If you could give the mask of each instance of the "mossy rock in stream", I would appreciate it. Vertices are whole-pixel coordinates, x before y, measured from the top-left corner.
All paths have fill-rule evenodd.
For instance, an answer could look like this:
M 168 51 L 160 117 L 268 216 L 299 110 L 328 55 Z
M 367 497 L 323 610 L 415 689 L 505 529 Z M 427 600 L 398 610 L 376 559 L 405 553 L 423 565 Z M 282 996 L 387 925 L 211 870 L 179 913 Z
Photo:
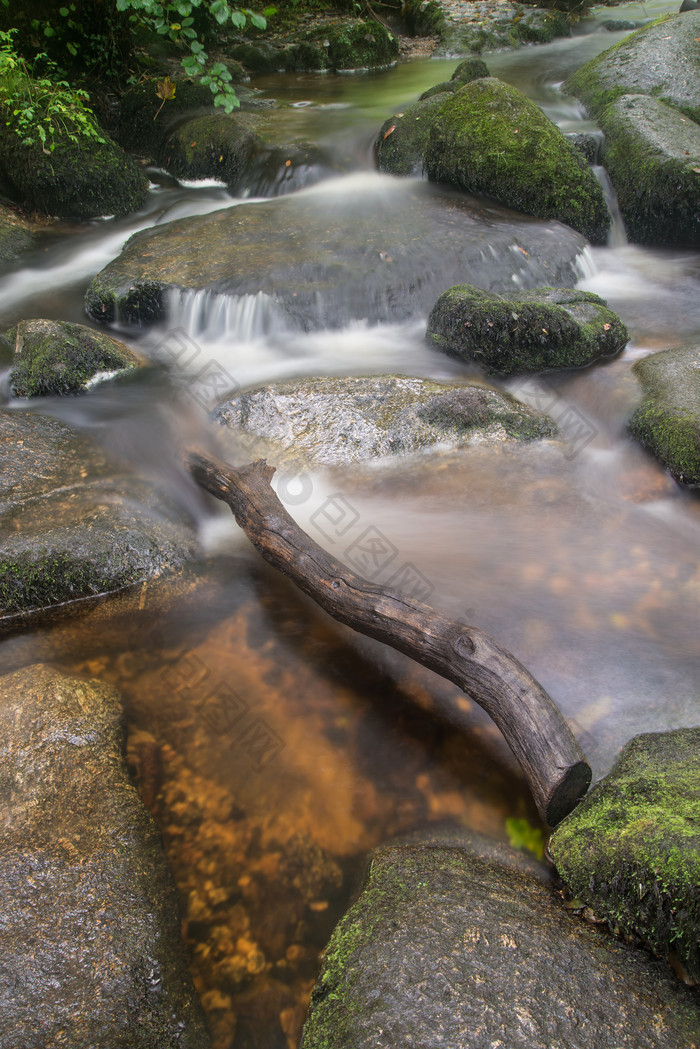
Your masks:
M 698 1049 L 700 1045 L 700 1008 L 696 994 L 679 984 L 665 967 L 641 951 L 633 951 L 567 914 L 553 888 L 547 868 L 503 845 L 462 829 L 444 830 L 381 846 L 371 855 L 361 892 L 332 934 L 313 993 L 299 1049 L 485 1049 L 500 1046 L 510 1049 Z
M 581 67 L 564 82 L 564 90 L 580 99 L 593 117 L 597 118 L 606 106 L 627 94 L 647 94 L 676 109 L 700 124 L 700 10 L 663 16 L 647 26 L 631 34 Z
M 449 81 L 443 81 L 430 87 L 419 96 L 419 102 L 438 94 L 453 93 L 466 84 L 476 79 L 491 76 L 488 67 L 481 59 L 471 58 L 460 62 Z
M 179 569 L 193 556 L 196 543 L 192 525 L 186 514 L 152 483 L 130 473 L 85 437 L 58 421 L 28 411 L 0 411 L 0 631 L 12 628 L 29 618 L 39 618 L 60 607 L 78 606 Z
M 213 110 L 213 96 L 208 86 L 179 79 L 174 80 L 175 91 L 172 98 L 164 102 L 157 93 L 157 79 L 150 79 L 128 89 L 121 98 L 117 134 L 117 139 L 135 153 L 142 153 L 154 159 L 173 123 L 199 111 Z
M 4 272 L 11 268 L 23 254 L 29 251 L 36 245 L 39 233 L 35 224 L 22 218 L 6 205 L 0 204 L 0 272 Z
M 23 321 L 5 333 L 4 338 L 14 350 L 10 378 L 12 392 L 19 397 L 53 396 L 83 391 L 94 378 L 101 373 L 113 374 L 138 367 L 141 361 L 126 345 L 103 333 L 78 324 L 40 319 Z
M 610 176 L 630 240 L 641 244 L 694 248 L 700 248 L 700 128 L 688 117 L 656 99 L 645 95 L 625 95 L 603 109 L 597 118 L 605 136 L 601 159 Z
M 131 158 L 103 131 L 104 143 L 86 139 L 76 144 L 66 134 L 56 133 L 54 152 L 44 153 L 39 145 L 24 145 L 21 137 L 10 130 L 0 137 L 0 174 L 10 186 L 13 198 L 24 207 L 52 216 L 78 220 L 86 220 L 108 215 L 121 216 L 137 210 L 144 203 L 148 189 L 148 180 Z
M 262 150 L 262 143 L 256 132 L 258 118 L 248 113 L 223 114 L 215 113 L 195 117 L 178 125 L 166 135 L 157 152 L 158 163 L 176 178 L 192 180 L 214 178 L 225 182 L 229 188 L 236 188 L 249 173 L 256 155 Z
M 640 380 L 645 392 L 645 398 L 628 423 L 629 432 L 666 466 L 677 480 L 692 487 L 700 487 L 700 345 L 656 353 L 637 362 L 633 370 Z
M 397 62 L 399 50 L 398 38 L 383 25 L 377 21 L 348 19 L 328 22 L 306 34 L 306 43 L 321 45 L 328 55 L 328 68 L 340 72 L 348 72 L 389 67 Z
M 548 848 L 560 874 L 574 896 L 620 933 L 637 938 L 663 958 L 674 954 L 691 978 L 700 980 L 700 727 L 638 736 L 626 745 L 609 774 L 553 832 Z
M 535 104 L 514 88 L 494 78 L 482 78 L 471 82 L 447 99 L 432 123 L 425 160 L 430 180 L 453 185 L 468 193 L 489 195 L 507 206 L 541 218 L 555 218 L 570 225 L 596 244 L 604 242 L 611 223 L 601 186 L 580 154 L 566 137 Z
M 609 357 L 623 349 L 629 337 L 626 327 L 601 298 L 592 293 L 562 288 L 538 288 L 531 291 L 491 295 L 474 286 L 460 285 L 448 290 L 438 299 L 429 317 L 427 335 L 429 342 L 450 355 L 481 364 L 489 371 L 502 375 L 586 366 L 601 357 Z
M 445 91 L 433 96 L 425 96 L 409 107 L 400 115 L 392 116 L 384 122 L 377 137 L 375 145 L 378 169 L 389 174 L 400 175 L 422 175 L 424 167 L 424 159 L 432 125 L 447 96 Z

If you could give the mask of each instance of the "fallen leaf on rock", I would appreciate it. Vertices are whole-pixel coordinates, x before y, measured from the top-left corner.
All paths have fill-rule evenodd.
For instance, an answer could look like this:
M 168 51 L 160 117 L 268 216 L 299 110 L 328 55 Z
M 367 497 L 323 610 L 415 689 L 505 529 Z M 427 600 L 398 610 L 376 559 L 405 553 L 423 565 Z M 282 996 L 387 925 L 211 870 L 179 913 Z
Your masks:
M 386 140 L 394 131 L 396 127 L 396 125 L 392 125 L 385 133 L 382 140 Z

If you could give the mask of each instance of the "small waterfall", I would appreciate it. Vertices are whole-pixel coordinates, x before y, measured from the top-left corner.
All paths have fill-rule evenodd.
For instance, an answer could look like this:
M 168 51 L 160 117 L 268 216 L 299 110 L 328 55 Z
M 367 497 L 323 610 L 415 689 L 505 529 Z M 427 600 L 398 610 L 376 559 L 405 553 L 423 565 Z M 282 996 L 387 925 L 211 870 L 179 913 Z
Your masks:
M 227 338 L 242 342 L 249 342 L 289 330 L 291 326 L 289 318 L 279 309 L 271 296 L 261 291 L 257 293 L 237 296 L 221 294 L 207 290 L 172 289 L 168 294 L 167 303 L 168 324 L 174 327 L 183 329 L 193 337 L 201 337 L 210 342 L 216 342 Z
M 625 247 L 628 243 L 622 215 L 619 206 L 616 194 L 605 168 L 596 164 L 592 169 L 603 190 L 607 206 L 612 220 L 610 231 L 608 235 L 608 247 L 617 248 Z

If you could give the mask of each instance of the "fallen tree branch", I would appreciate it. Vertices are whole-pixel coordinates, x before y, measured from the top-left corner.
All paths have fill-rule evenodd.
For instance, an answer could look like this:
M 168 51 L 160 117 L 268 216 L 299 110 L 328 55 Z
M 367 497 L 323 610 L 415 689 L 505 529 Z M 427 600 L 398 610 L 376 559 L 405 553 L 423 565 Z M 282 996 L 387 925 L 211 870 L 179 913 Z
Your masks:
M 324 550 L 301 529 L 285 509 L 269 484 L 275 470 L 260 460 L 238 469 L 197 452 L 190 454 L 189 467 L 194 478 L 206 490 L 229 505 L 239 525 L 266 561 L 283 573 L 333 617 L 360 632 L 388 644 L 453 682 L 485 709 L 498 726 L 522 767 L 542 818 L 553 827 L 574 808 L 590 784 L 591 770 L 564 717 L 546 692 L 519 661 L 490 636 L 475 628 L 456 623 L 428 606 L 363 579 Z

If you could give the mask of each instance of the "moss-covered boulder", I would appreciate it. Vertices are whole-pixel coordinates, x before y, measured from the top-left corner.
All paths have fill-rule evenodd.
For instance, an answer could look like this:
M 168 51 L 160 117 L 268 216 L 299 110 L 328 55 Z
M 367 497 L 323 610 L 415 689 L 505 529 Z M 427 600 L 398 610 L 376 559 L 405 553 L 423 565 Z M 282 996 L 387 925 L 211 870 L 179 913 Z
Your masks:
M 482 60 L 477 58 L 471 58 L 462 61 L 454 71 L 450 80 L 441 82 L 430 87 L 419 96 L 420 101 L 438 94 L 452 93 L 473 80 L 491 76 L 488 68 Z
M 426 169 L 431 180 L 453 185 L 471 194 L 486 194 L 515 209 L 542 218 L 555 218 L 570 225 L 595 243 L 604 242 L 611 221 L 600 185 L 580 154 L 566 137 L 535 104 L 514 88 L 494 78 L 481 78 L 468 84 L 445 101 L 432 123 L 426 155 Z
M 444 450 L 465 447 L 475 442 L 536 439 L 556 436 L 557 430 L 552 421 L 485 384 L 440 383 L 424 379 L 399 376 L 376 376 L 343 378 L 314 378 L 271 384 L 242 392 L 219 406 L 215 414 L 217 421 L 237 432 L 269 441 L 277 458 L 280 454 L 320 464 L 346 463 L 416 453 L 439 447 Z
M 548 848 L 560 874 L 574 896 L 618 932 L 639 939 L 661 957 L 675 956 L 693 980 L 700 980 L 700 728 L 638 736 L 625 746 L 612 771 L 554 831 Z
M 261 41 L 245 41 L 229 49 L 229 55 L 249 71 L 258 75 L 263 75 L 281 72 L 285 69 L 286 61 L 286 49 L 267 41 Z
M 337 71 L 347 71 L 382 68 L 394 65 L 398 60 L 399 46 L 397 37 L 382 24 L 373 20 L 355 20 L 328 27 L 324 34 L 328 41 L 327 49 L 331 68 Z
M 565 81 L 564 90 L 580 99 L 596 119 L 606 106 L 625 94 L 648 94 L 685 114 L 700 124 L 700 11 L 689 11 L 681 15 L 665 16 L 633 33 L 580 68 Z
M 101 683 L 68 678 L 41 664 L 0 678 L 0 993 L 1 1012 L 0 1049 L 117 1046 L 132 1049 L 208 1049 L 210 1044 L 180 939 L 178 901 L 157 828 L 130 780 L 124 756 L 123 716 L 117 691 Z
M 462 830 L 381 847 L 373 853 L 361 894 L 333 932 L 312 997 L 300 1049 L 472 1049 L 565 1047 L 569 1049 L 688 1049 L 700 1047 L 700 1012 L 697 996 L 642 951 L 631 951 L 566 913 L 552 887 L 546 869 L 508 848 Z
M 224 182 L 232 189 L 237 188 L 250 172 L 255 157 L 262 150 L 262 143 L 256 132 L 257 120 L 254 115 L 247 113 L 225 114 L 218 113 L 198 116 L 179 124 L 165 136 L 158 149 L 157 155 L 158 163 L 177 178 L 194 180 L 214 177 Z
M 615 189 L 629 239 L 638 243 L 694 248 L 700 247 L 700 128 L 688 117 L 656 99 L 645 95 L 625 95 L 602 110 L 597 117 L 605 136 L 602 159 Z
M 640 380 L 645 394 L 644 400 L 634 413 L 628 425 L 629 432 L 665 465 L 678 481 L 694 487 L 700 486 L 700 345 L 660 352 L 638 361 L 634 367 L 634 372 Z
M 164 102 L 158 93 L 158 79 L 149 79 L 128 89 L 121 98 L 117 131 L 117 140 L 133 152 L 142 154 L 155 159 L 168 132 L 175 123 L 206 110 L 213 111 L 213 96 L 208 86 L 180 79 L 173 80 L 174 92 L 173 97 Z
M 447 96 L 444 90 L 435 95 L 425 93 L 421 99 L 409 107 L 401 114 L 390 117 L 382 126 L 376 140 L 375 147 L 378 167 L 380 171 L 397 175 L 422 175 L 424 168 L 424 159 L 432 125 Z M 456 90 L 461 86 L 455 82 Z
M 84 606 L 88 601 L 141 584 L 179 569 L 195 554 L 196 541 L 192 524 L 180 508 L 151 482 L 133 475 L 81 435 L 59 421 L 24 411 L 0 412 L 0 632 L 56 610 Z
M 47 396 L 81 392 L 101 373 L 112 374 L 135 368 L 141 363 L 139 358 L 124 344 L 103 333 L 78 324 L 45 320 L 22 321 L 4 334 L 4 338 L 13 350 L 10 380 L 12 392 L 19 397 Z
M 105 133 L 103 143 L 87 138 L 75 143 L 66 133 L 56 132 L 53 152 L 44 153 L 39 144 L 25 145 L 20 135 L 7 131 L 0 138 L 0 175 L 9 187 L 12 198 L 26 208 L 61 218 L 86 220 L 108 215 L 121 216 L 137 210 L 145 201 L 149 181 L 128 155 Z
M 466 278 L 498 293 L 512 286 L 573 285 L 578 278 L 576 260 L 586 244 L 582 236 L 557 223 L 538 223 L 470 202 L 413 180 L 400 181 L 368 173 L 350 181 L 329 180 L 315 190 L 257 204 L 246 204 L 161 225 L 133 236 L 120 255 L 96 276 L 86 293 L 86 307 L 91 318 L 107 324 L 116 317 L 146 325 L 167 317 L 173 299 L 168 290 L 177 289 L 185 307 L 188 294 L 206 290 L 213 296 L 256 296 L 256 305 L 277 323 L 312 330 L 340 326 L 354 319 L 381 321 L 426 315 L 442 289 Z M 223 303 L 211 301 L 204 314 L 219 311 Z
M 427 335 L 429 342 L 450 355 L 481 364 L 489 371 L 502 375 L 586 366 L 598 358 L 611 356 L 623 349 L 628 339 L 628 330 L 602 299 L 593 293 L 561 288 L 539 288 L 532 291 L 490 295 L 473 286 L 459 285 L 448 290 L 438 299 L 429 317 Z

